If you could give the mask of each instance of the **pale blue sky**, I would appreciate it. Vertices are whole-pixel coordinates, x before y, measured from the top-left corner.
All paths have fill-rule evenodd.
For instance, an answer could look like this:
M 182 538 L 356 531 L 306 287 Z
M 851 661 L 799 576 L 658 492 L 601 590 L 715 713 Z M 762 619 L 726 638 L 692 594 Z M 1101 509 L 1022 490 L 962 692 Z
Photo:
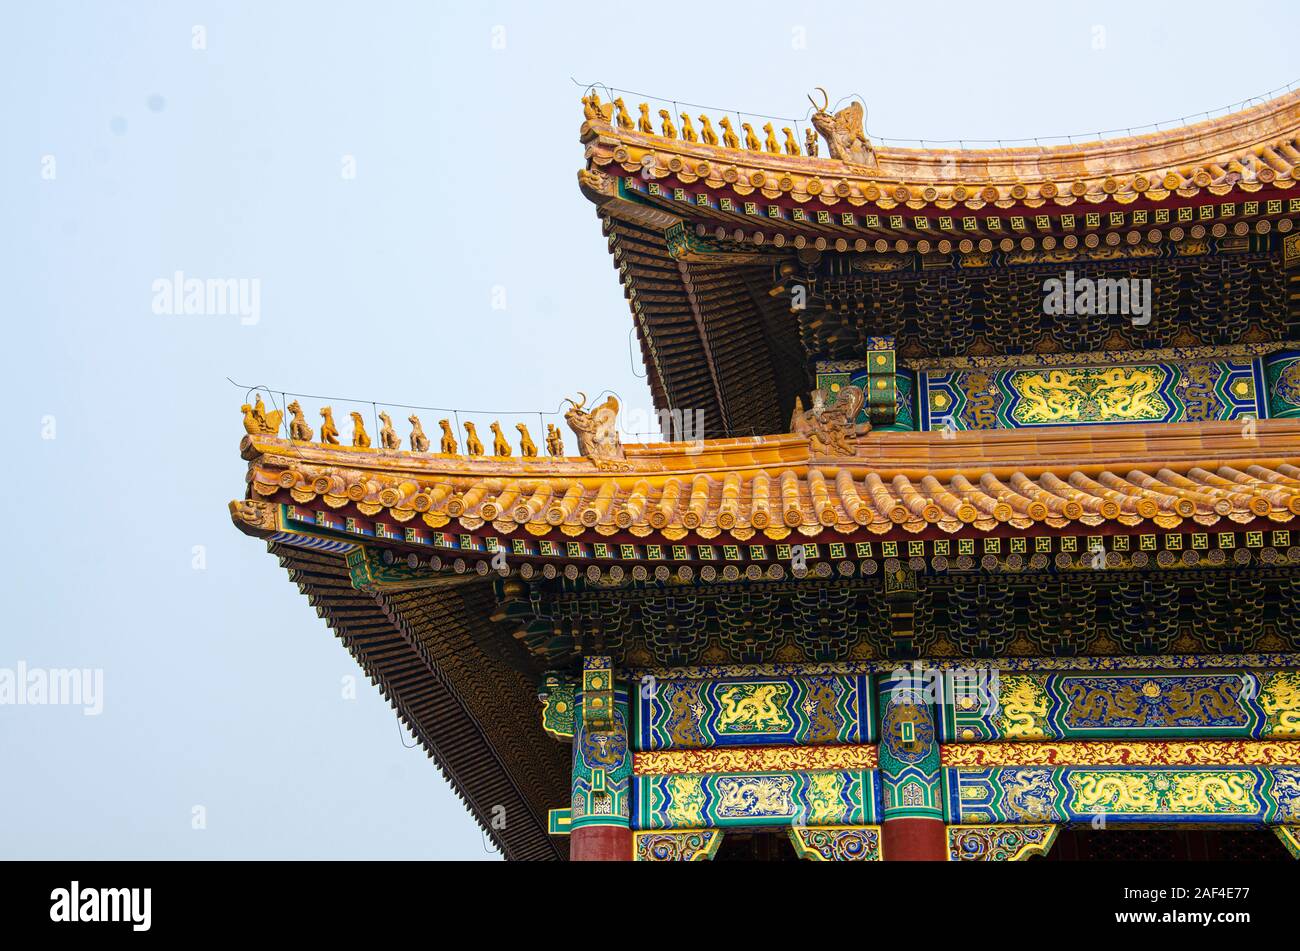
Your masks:
M 1224 105 L 1300 79 L 1297 7 L 1242 8 L 1213 4 L 869 4 L 863 3 L 611 4 L 253 2 L 9 3 L 0 37 L 0 228 L 5 298 L 2 389 L 9 496 L 0 667 L 102 667 L 104 713 L 88 718 L 77 708 L 0 706 L 0 858 L 485 857 L 481 835 L 422 751 L 405 749 L 395 715 L 362 677 L 355 702 L 341 699 L 341 679 L 360 672 L 269 554 L 230 525 L 226 502 L 242 494 L 240 394 L 224 377 L 283 389 L 405 403 L 509 409 L 552 407 L 575 390 L 617 390 L 631 408 L 649 408 L 628 356 L 630 317 L 592 207 L 578 192 L 580 104 L 570 76 L 681 100 L 782 115 L 804 115 L 812 86 L 865 96 L 876 137 L 1009 138 L 1136 126 Z M 151 282 L 180 270 L 190 277 L 259 279 L 262 315 L 254 326 L 229 316 L 169 317 L 152 313 Z M 207 829 L 191 829 L 193 806 L 206 807 Z M 506 310 L 490 308 L 492 287 L 505 288 Z M 206 50 L 192 49 L 193 26 L 206 28 Z M 194 545 L 206 546 L 206 569 L 192 568 Z M 356 178 L 341 175 L 345 155 L 355 157 Z M 56 439 L 42 439 L 45 417 L 54 417 Z

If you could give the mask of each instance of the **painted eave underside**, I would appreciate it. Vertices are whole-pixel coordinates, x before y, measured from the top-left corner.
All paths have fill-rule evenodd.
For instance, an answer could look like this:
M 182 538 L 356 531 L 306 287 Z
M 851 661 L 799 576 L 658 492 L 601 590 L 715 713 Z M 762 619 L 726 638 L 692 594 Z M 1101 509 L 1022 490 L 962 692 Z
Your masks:
M 567 858 L 567 840 L 546 834 L 547 809 L 560 805 L 553 798 L 568 786 L 569 748 L 544 736 L 531 712 L 538 708 L 534 679 L 502 663 L 501 654 L 514 643 L 502 644 L 489 619 L 495 605 L 491 584 L 482 578 L 464 579 L 446 587 L 373 595 L 352 587 L 344 555 L 274 543 L 267 544 L 296 585 L 389 702 L 483 830 L 509 860 L 558 860 Z
M 804 246 L 838 250 L 923 249 L 944 238 L 985 243 L 1010 236 L 983 229 L 988 216 L 1021 216 L 1027 221 L 1048 220 L 1049 241 L 1060 241 L 1062 214 L 1099 214 L 1104 232 L 1111 212 L 1193 204 L 1239 202 L 1295 195 L 1296 168 L 1300 163 L 1300 90 L 1242 111 L 1169 130 L 1091 143 L 1000 149 L 876 149 L 876 165 L 865 167 L 835 160 L 711 146 L 640 132 L 596 119 L 583 122 L 584 165 L 578 174 L 581 191 L 595 204 L 633 314 L 654 405 L 699 413 L 697 431 L 709 437 L 780 432 L 796 396 L 814 385 L 798 324 L 772 290 L 774 265 Z M 622 179 L 654 184 L 667 197 L 680 188 L 713 196 L 708 205 L 624 192 Z M 775 221 L 741 212 L 746 203 L 803 210 L 802 221 Z M 674 229 L 715 242 L 709 253 L 684 253 L 666 237 Z M 841 212 L 875 214 L 878 226 L 843 226 Z M 1157 232 L 1128 227 L 1105 238 L 1150 240 Z M 1275 228 L 1277 213 L 1259 212 L 1255 225 Z M 735 201 L 730 211 L 716 205 L 724 197 Z

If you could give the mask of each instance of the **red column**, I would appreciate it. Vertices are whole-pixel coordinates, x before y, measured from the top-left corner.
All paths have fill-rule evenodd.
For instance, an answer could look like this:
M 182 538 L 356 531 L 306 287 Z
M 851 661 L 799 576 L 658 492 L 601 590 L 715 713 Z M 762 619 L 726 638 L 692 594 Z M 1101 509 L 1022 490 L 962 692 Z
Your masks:
M 942 861 L 947 859 L 947 838 L 942 797 L 941 765 L 933 703 L 941 695 L 942 681 L 937 670 L 932 678 L 919 661 L 911 669 L 901 666 L 890 673 L 878 675 L 877 694 L 880 710 L 880 738 L 878 772 L 882 790 L 882 859 L 886 861 Z
M 632 829 L 625 827 L 592 825 L 573 829 L 570 836 L 570 861 L 629 861 L 633 858 L 632 849 Z
M 947 859 L 946 827 L 942 820 L 927 818 L 897 818 L 884 821 L 882 825 L 882 858 L 886 861 L 943 861 Z

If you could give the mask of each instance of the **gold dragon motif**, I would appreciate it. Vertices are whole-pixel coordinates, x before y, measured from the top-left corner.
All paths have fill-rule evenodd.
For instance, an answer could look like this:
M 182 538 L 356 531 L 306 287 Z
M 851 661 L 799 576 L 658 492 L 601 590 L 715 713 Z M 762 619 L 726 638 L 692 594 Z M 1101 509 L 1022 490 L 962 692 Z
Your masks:
M 999 699 L 1000 707 L 998 722 L 1001 733 L 1004 737 L 1035 738 L 1047 736 L 1043 727 L 1048 711 L 1048 699 L 1043 685 L 1030 675 L 1013 675 L 1001 677 L 1002 688 Z
M 739 684 L 719 693 L 718 698 L 723 710 L 717 720 L 717 731 L 724 733 L 741 733 L 772 732 L 788 729 L 793 725 L 778 700 L 784 701 L 784 686 L 779 684 Z
M 1274 674 L 1267 682 L 1260 695 L 1260 707 L 1269 719 L 1271 735 L 1300 735 L 1300 672 L 1292 671 L 1285 671 Z
M 1011 374 L 1011 385 L 1020 393 L 1021 401 L 1013 412 L 1018 422 L 1029 424 L 1060 422 L 1091 422 L 1109 420 L 1161 420 L 1167 414 L 1168 406 L 1158 393 L 1165 372 L 1156 366 L 1091 367 Z

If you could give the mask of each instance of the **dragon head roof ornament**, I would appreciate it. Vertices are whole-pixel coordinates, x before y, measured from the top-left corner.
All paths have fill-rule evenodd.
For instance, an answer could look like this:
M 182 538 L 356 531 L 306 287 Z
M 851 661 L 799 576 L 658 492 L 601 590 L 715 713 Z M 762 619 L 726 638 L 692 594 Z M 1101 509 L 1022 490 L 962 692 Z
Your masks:
M 565 413 L 565 420 L 576 436 L 581 454 L 589 459 L 599 462 L 622 462 L 625 456 L 617 428 L 617 419 L 619 408 L 618 400 L 612 395 L 603 403 L 590 410 L 586 409 L 587 395 L 579 391 L 580 400 L 566 400 L 572 405 Z
M 846 385 L 840 388 L 833 402 L 828 403 L 828 395 L 825 390 L 815 390 L 812 394 L 813 407 L 805 411 L 801 399 L 797 398 L 790 426 L 791 432 L 807 437 L 813 456 L 852 456 L 857 453 L 853 437 L 870 431 L 870 424 L 856 422 L 865 400 L 862 388 Z
M 829 110 L 829 95 L 823 87 L 816 87 L 823 97 L 823 104 L 819 107 L 812 96 L 807 97 L 815 110 L 811 118 L 812 124 L 826 141 L 830 156 L 848 164 L 864 166 L 877 166 L 876 152 L 864 131 L 865 108 L 861 102 L 853 101 L 845 108 L 832 114 Z

